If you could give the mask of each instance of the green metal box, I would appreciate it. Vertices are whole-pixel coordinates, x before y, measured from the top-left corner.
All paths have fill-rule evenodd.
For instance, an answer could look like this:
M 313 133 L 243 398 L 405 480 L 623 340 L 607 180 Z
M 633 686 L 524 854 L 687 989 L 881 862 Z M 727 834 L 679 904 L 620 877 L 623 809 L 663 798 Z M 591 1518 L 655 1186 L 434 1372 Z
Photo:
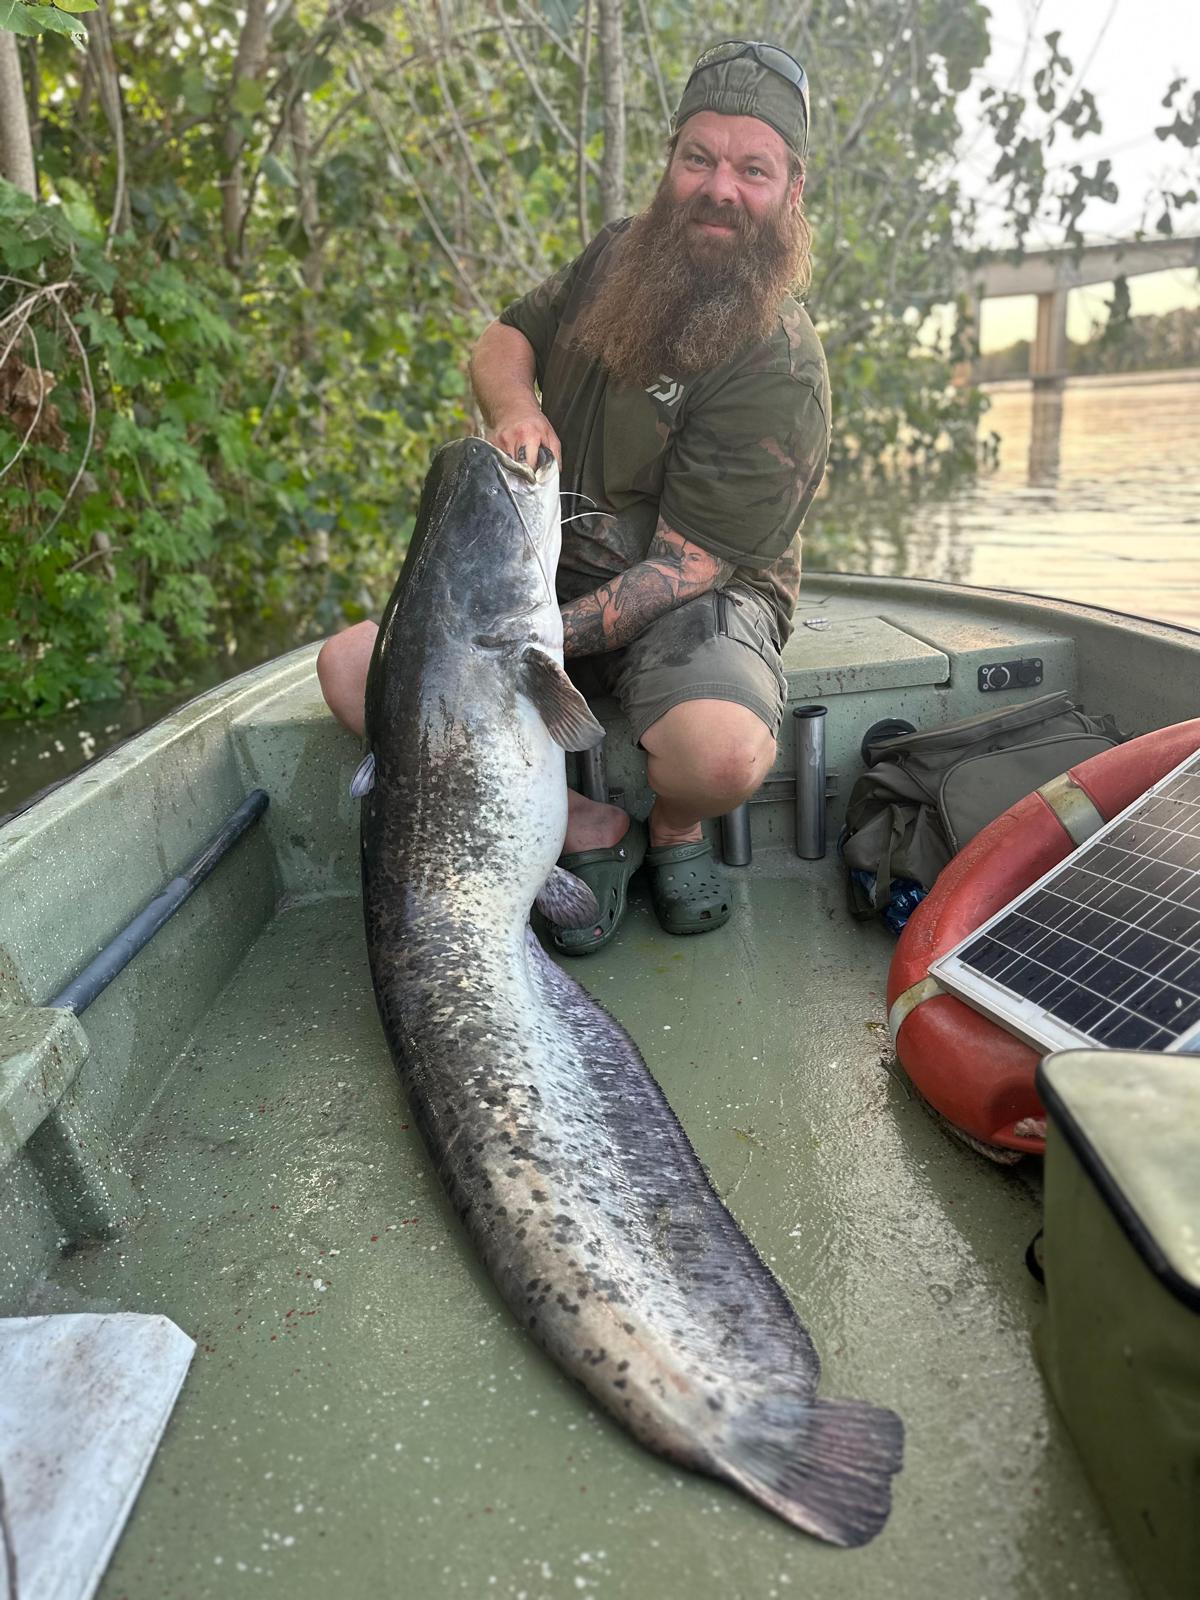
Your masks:
M 1048 1309 L 1038 1349 L 1049 1384 L 1134 1575 L 1150 1600 L 1194 1600 L 1200 1593 L 1200 1057 L 1159 1053 L 1077 1050 L 1052 1055 L 1039 1067 L 1038 1086 L 1050 1118 L 1046 1150 L 1044 1259 Z

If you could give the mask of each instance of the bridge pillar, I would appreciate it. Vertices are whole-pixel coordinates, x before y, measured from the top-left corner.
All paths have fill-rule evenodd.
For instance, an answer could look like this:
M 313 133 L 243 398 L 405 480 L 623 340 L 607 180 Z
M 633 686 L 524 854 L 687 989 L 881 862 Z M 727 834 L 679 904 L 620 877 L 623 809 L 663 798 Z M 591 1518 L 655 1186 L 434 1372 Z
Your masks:
M 977 291 L 967 290 L 958 298 L 958 328 L 959 359 L 952 366 L 951 381 L 956 387 L 967 387 L 976 382 L 980 342 L 980 330 L 983 299 Z
M 1066 331 L 1068 291 L 1063 287 L 1037 295 L 1037 319 L 1035 340 L 1031 351 L 1030 376 L 1037 387 L 1061 387 L 1067 377 L 1067 336 Z

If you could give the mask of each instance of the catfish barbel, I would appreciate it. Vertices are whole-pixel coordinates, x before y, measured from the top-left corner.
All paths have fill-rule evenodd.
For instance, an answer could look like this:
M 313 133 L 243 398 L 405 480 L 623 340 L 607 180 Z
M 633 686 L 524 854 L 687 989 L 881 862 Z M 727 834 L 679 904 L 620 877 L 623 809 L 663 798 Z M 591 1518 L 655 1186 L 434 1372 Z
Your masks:
M 892 1412 L 858 1401 L 817 1399 L 818 1354 L 782 1289 L 717 1196 L 669 1105 L 627 1033 L 546 955 L 527 924 L 536 895 L 558 923 L 585 923 L 597 914 L 589 889 L 555 867 L 566 829 L 565 750 L 593 747 L 604 733 L 564 670 L 555 578 L 561 539 L 557 465 L 544 449 L 535 468 L 518 463 L 478 438 L 458 440 L 436 453 L 424 488 L 411 548 L 380 627 L 366 687 L 368 755 L 360 772 L 365 918 L 371 970 L 382 1023 L 418 1125 L 449 1196 L 506 1302 L 541 1346 L 644 1445 L 672 1461 L 729 1482 L 798 1528 L 843 1546 L 865 1543 L 883 1527 L 902 1454 L 902 1424 Z

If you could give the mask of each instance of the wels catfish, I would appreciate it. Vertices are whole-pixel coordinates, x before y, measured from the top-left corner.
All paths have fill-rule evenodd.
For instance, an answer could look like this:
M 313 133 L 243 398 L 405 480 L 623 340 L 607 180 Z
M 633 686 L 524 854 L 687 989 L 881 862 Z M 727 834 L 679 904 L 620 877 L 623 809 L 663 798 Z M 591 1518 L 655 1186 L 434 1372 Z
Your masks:
M 555 575 L 561 539 L 557 464 L 544 450 L 536 468 L 515 462 L 479 438 L 446 445 L 430 466 L 411 549 L 379 631 L 366 690 L 367 757 L 359 776 L 366 931 L 379 1014 L 418 1125 L 451 1199 L 504 1298 L 534 1338 L 642 1443 L 672 1461 L 729 1482 L 795 1526 L 840 1545 L 860 1545 L 878 1532 L 890 1511 L 890 1481 L 902 1462 L 902 1424 L 893 1413 L 862 1402 L 816 1399 L 819 1357 L 783 1291 L 716 1195 L 676 1118 L 627 1033 L 546 955 L 527 924 L 531 904 L 544 886 L 549 916 L 564 924 L 596 917 L 591 891 L 555 868 L 567 825 L 564 750 L 592 747 L 604 734 L 564 671 Z

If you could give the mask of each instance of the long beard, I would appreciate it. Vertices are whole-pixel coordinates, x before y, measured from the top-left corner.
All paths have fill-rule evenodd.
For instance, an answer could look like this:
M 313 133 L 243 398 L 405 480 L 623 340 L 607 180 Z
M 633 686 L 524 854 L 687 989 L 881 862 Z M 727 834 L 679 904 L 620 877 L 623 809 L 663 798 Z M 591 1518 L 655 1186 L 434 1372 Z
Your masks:
M 772 331 L 781 300 L 808 277 L 811 232 L 799 205 L 792 211 L 785 202 L 759 221 L 739 208 L 720 206 L 701 193 L 680 204 L 671 197 L 664 178 L 649 209 L 638 215 L 616 247 L 615 260 L 574 330 L 573 341 L 603 365 L 616 382 L 646 389 L 661 375 L 684 376 L 719 366 L 744 347 L 763 341 Z M 692 224 L 706 221 L 725 223 L 737 231 L 727 238 L 699 235 Z

